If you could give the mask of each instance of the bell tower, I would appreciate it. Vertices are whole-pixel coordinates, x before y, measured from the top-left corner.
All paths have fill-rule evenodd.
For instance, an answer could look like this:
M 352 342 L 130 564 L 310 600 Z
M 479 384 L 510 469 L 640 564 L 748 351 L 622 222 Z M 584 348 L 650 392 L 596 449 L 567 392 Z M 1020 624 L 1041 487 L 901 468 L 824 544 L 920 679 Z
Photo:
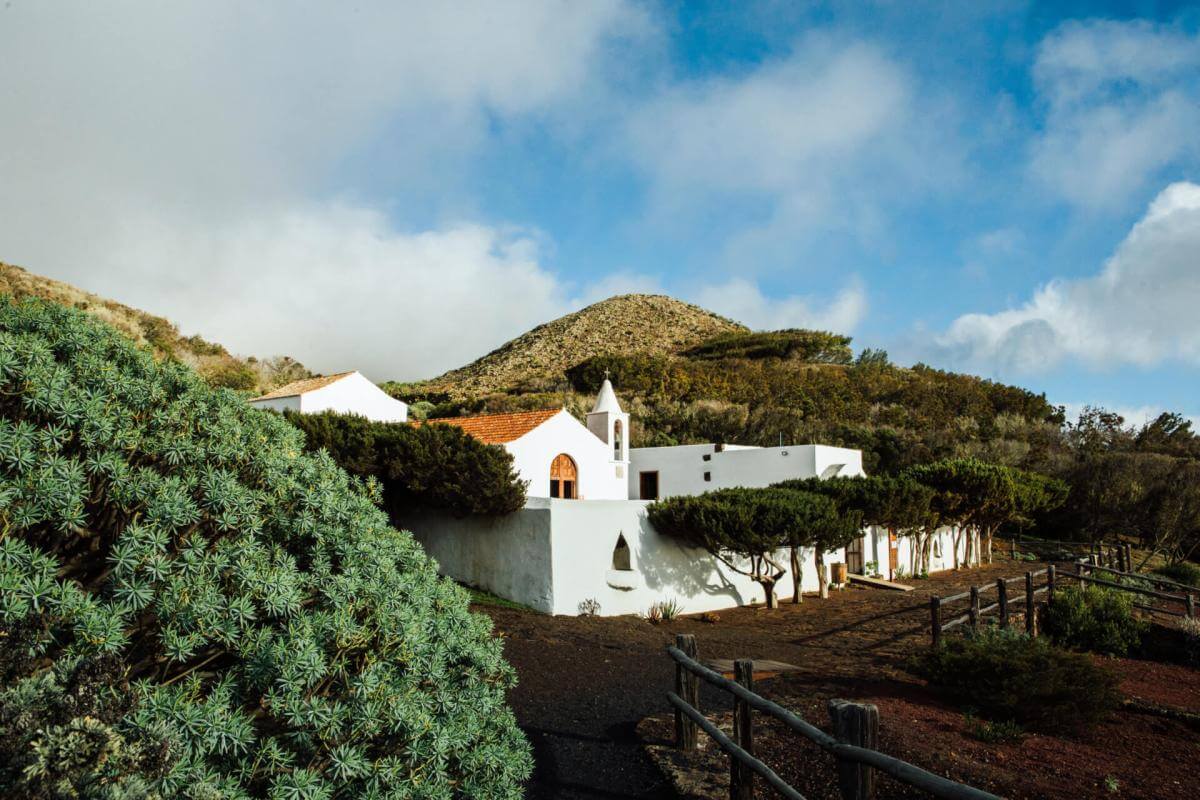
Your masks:
M 610 446 L 611 460 L 618 463 L 627 463 L 629 459 L 629 440 L 630 430 L 629 415 L 623 413 L 607 372 L 599 392 L 593 409 L 587 416 L 587 427 L 595 435 Z

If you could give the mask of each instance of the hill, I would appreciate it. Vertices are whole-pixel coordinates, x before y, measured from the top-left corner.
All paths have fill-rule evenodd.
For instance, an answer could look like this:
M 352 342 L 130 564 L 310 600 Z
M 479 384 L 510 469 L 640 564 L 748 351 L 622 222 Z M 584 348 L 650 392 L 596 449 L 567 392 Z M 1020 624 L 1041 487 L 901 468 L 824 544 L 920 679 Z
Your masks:
M 628 294 L 610 298 L 532 329 L 468 365 L 451 371 L 421 384 L 424 393 L 447 395 L 461 399 L 519 387 L 552 389 L 561 384 L 567 369 L 599 353 L 634 353 L 667 354 L 691 347 L 723 334 L 747 333 L 747 327 L 701 308 L 663 295 Z
M 946 456 L 976 456 L 1016 466 L 1039 467 L 1061 456 L 1062 411 L 1042 396 L 1017 387 L 919 365 L 908 367 L 891 364 L 884 352 L 868 350 L 854 356 L 850 336 L 796 329 L 760 333 L 706 310 L 665 296 L 625 295 L 606 300 L 537 327 L 470 364 L 423 383 L 385 384 L 384 389 L 410 403 L 414 416 L 502 412 L 564 406 L 581 418 L 588 410 L 603 376 L 610 375 L 632 419 L 632 442 L 636 447 L 714 441 L 758 445 L 815 442 L 861 448 L 870 471 L 893 471 L 918 462 Z
M 198 336 L 184 337 L 175 324 L 166 319 L 83 290 L 75 286 L 31 273 L 19 267 L 0 262 L 0 294 L 9 294 L 18 299 L 34 297 L 81 310 L 111 325 L 140 344 L 150 347 L 159 357 L 174 359 L 195 369 L 213 386 L 265 391 L 312 374 L 302 365 L 286 355 L 262 360 L 253 357 L 243 358 L 230 354 L 222 345 L 208 341 Z

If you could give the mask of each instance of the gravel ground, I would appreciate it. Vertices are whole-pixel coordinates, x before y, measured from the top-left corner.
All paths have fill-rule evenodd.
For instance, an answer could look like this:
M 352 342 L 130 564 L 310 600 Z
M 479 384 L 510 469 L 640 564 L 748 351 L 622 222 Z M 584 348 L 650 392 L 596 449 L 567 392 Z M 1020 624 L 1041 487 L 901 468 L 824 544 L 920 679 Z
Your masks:
M 520 679 L 509 700 L 535 751 L 536 771 L 526 793 L 529 798 L 674 798 L 670 783 L 646 753 L 637 727 L 644 718 L 668 712 L 664 694 L 673 685 L 673 665 L 663 650 L 678 632 L 696 635 L 701 658 L 749 658 L 778 660 L 796 665 L 800 670 L 760 684 L 759 690 L 825 727 L 825 701 L 834 695 L 878 704 L 883 722 L 882 739 L 888 751 L 924 767 L 1016 797 L 1200 797 L 1200 778 L 1193 775 L 1200 751 L 1200 735 L 1180 723 L 1124 711 L 1092 734 L 1074 740 L 1032 735 L 1013 745 L 986 745 L 967 736 L 963 713 L 938 702 L 902 665 L 911 654 L 928 642 L 928 596 L 953 594 L 971 584 L 1022 574 L 1031 565 L 1001 561 L 993 566 L 914 582 L 917 591 L 902 593 L 850 588 L 824 601 L 808 596 L 801 605 L 783 604 L 780 609 L 745 608 L 722 611 L 714 624 L 688 615 L 656 626 L 635 617 L 601 618 L 550 617 L 524 610 L 481 605 L 476 608 L 492 617 Z M 1126 693 L 1147 700 L 1200 710 L 1200 672 L 1182 667 L 1124 660 L 1113 663 L 1122 673 Z M 763 726 L 763 754 L 812 798 L 823 796 L 832 773 L 824 755 L 786 735 L 774 736 Z M 704 711 L 716 715 L 729 708 L 727 697 L 707 687 L 701 697 Z M 651 721 L 641 729 L 648 738 L 667 735 Z M 1064 790 L 1062 780 L 1081 780 L 1078 790 Z M 1109 792 L 1109 776 L 1118 781 L 1119 794 Z M 909 796 L 896 787 L 887 796 Z
M 928 593 L 966 584 L 964 578 L 949 577 L 917 582 L 919 590 L 908 594 L 859 589 L 836 592 L 825 602 L 811 596 L 798 606 L 785 602 L 780 609 L 745 608 L 722 611 L 715 625 L 687 616 L 655 626 L 635 617 L 597 618 L 552 617 L 525 610 L 483 605 L 476 607 L 491 616 L 506 641 L 506 655 L 518 672 L 519 683 L 509 699 L 536 752 L 536 773 L 527 793 L 530 798 L 668 798 L 674 796 L 663 775 L 644 753 L 635 728 L 642 718 L 667 709 L 664 693 L 673 684 L 673 667 L 663 650 L 678 632 L 696 634 L 702 658 L 766 658 L 789 662 L 822 675 L 895 673 L 896 656 L 924 627 Z M 994 567 L 970 572 L 970 579 L 979 582 L 989 574 L 1012 574 L 1012 569 Z M 705 692 L 706 709 L 728 706 L 722 694 Z

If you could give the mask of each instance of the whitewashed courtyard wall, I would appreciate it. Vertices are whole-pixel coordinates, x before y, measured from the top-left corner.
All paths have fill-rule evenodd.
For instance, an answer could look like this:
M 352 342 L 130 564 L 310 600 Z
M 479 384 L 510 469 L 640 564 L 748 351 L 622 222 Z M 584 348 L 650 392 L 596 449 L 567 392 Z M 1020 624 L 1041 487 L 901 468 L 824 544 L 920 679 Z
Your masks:
M 647 520 L 645 501 L 576 501 L 531 497 L 525 509 L 503 517 L 456 519 L 444 514 L 418 514 L 402 521 L 437 562 L 442 574 L 546 613 L 576 615 L 583 600 L 595 599 L 605 616 L 645 612 L 655 601 L 677 599 L 687 614 L 764 602 L 762 587 L 700 549 L 682 546 L 676 539 L 660 535 Z M 802 552 L 802 590 L 812 592 L 818 589 L 813 553 L 808 548 Z M 622 535 L 630 549 L 630 571 L 614 571 L 614 551 Z M 776 584 L 777 597 L 786 598 L 793 592 L 790 572 Z M 844 550 L 828 553 L 827 563 L 844 560 Z M 779 552 L 778 561 L 786 567 L 789 563 L 787 550 Z

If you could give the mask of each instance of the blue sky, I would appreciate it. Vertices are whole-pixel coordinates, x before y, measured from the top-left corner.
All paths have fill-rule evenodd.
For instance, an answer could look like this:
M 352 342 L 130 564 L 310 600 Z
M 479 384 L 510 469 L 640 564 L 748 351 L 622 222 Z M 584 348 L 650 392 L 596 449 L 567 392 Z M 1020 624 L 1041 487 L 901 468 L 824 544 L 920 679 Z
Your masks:
M 483 3 L 461 12 L 413 4 L 363 2 L 343 11 L 318 4 L 196 2 L 58 6 L 15 0 L 0 12 L 0 45 L 12 66 L 0 79 L 0 258 L 162 314 L 246 354 L 289 353 L 320 371 L 359 367 L 376 379 L 425 377 L 472 359 L 535 324 L 613 293 L 663 291 L 761 327 L 832 327 L 907 364 L 918 361 L 1020 383 L 1074 409 L 1088 402 L 1122 410 L 1135 420 L 1163 408 L 1200 414 L 1200 8 L 1164 3 L 707 3 L 561 2 Z

